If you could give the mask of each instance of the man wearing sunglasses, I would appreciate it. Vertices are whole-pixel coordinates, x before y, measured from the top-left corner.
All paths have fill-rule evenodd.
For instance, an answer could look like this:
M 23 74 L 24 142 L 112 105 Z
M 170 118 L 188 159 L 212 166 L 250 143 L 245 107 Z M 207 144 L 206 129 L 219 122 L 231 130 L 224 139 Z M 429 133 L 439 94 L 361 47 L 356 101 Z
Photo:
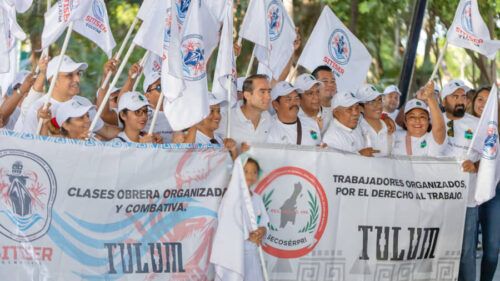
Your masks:
M 61 67 L 57 76 L 57 80 L 47 109 L 42 109 L 49 96 L 45 95 L 34 102 L 30 107 L 23 122 L 21 131 L 34 134 L 38 133 L 37 131 L 39 118 L 47 119 L 49 115 L 54 116 L 57 109 L 62 103 L 67 102 L 71 100 L 75 100 L 84 105 L 93 105 L 87 98 L 80 96 L 80 80 L 83 73 L 89 66 L 85 63 L 75 63 L 68 55 L 54 57 L 48 64 L 46 76 L 49 82 L 56 76 L 57 66 L 60 60 L 62 60 Z M 107 140 L 113 138 L 119 132 L 118 128 L 107 126 L 100 119 L 94 131 Z M 112 59 L 104 65 L 103 80 L 109 71 L 116 72 L 117 61 Z M 95 115 L 95 109 L 90 112 L 91 120 Z
M 476 248 L 477 231 L 478 209 L 474 199 L 474 191 L 476 187 L 476 174 L 478 169 L 480 156 L 476 152 L 469 156 L 467 153 L 472 141 L 474 133 L 478 124 L 478 119 L 466 113 L 466 103 L 467 99 L 466 94 L 469 89 L 462 80 L 453 80 L 444 86 L 441 95 L 445 111 L 444 116 L 447 132 L 447 155 L 463 160 L 462 169 L 464 172 L 471 173 L 469 184 L 469 197 L 466 214 L 462 249 L 459 273 L 459 280 L 475 280 L 475 270 Z

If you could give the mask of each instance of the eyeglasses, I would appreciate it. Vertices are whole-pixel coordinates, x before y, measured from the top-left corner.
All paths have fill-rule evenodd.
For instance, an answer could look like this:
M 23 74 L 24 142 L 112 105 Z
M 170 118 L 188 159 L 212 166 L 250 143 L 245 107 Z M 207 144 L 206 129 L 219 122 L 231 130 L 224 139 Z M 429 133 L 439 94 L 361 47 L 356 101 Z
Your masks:
M 451 120 L 447 122 L 447 128 L 448 126 L 447 135 L 450 137 L 454 137 L 454 124 L 453 120 Z
M 157 85 L 156 87 L 152 88 L 148 88 L 147 93 L 151 92 L 151 91 L 155 90 L 159 92 L 161 92 L 162 88 L 161 89 L 161 84 Z
M 141 109 L 140 109 L 133 111 L 135 115 L 135 116 L 140 117 L 144 115 L 148 115 L 148 108 L 143 108 Z

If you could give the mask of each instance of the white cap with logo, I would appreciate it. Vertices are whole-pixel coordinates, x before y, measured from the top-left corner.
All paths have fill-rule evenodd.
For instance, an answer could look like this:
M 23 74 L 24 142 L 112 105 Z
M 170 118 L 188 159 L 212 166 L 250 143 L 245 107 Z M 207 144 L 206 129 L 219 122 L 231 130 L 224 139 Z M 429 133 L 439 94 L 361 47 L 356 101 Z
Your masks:
M 364 103 L 375 100 L 377 98 L 382 95 L 374 86 L 370 84 L 366 84 L 359 88 L 356 94 L 356 96 L 360 101 L 360 102 Z
M 64 122 L 71 118 L 81 117 L 92 109 L 95 108 L 94 105 L 88 104 L 84 104 L 76 99 L 72 99 L 59 105 L 56 111 L 55 116 L 55 121 L 60 128 Z
M 304 92 L 309 90 L 315 85 L 322 85 L 324 84 L 320 81 L 316 80 L 315 77 L 310 74 L 305 73 L 300 75 L 295 79 L 295 86 L 298 90 L 299 93 L 304 93 Z
M 444 99 L 449 95 L 453 94 L 453 93 L 459 89 L 463 89 L 466 94 L 470 89 L 469 87 L 465 85 L 464 81 L 458 79 L 454 79 L 444 86 L 441 92 L 441 98 Z
M 127 92 L 121 96 L 118 102 L 118 112 L 120 112 L 125 109 L 127 109 L 133 111 L 137 110 L 145 106 L 150 106 L 148 101 L 146 97 L 138 92 Z
M 277 99 L 277 98 L 281 96 L 285 96 L 295 91 L 298 93 L 299 90 L 290 83 L 285 81 L 280 81 L 274 86 L 271 92 L 271 96 L 273 101 Z
M 65 55 L 62 58 L 62 62 L 61 67 L 59 70 L 60 73 L 70 73 L 79 70 L 85 70 L 88 68 L 88 64 L 84 63 L 77 63 L 72 60 L 69 56 Z M 47 79 L 51 79 L 55 74 L 56 73 L 58 64 L 61 58 L 60 54 L 51 59 L 47 67 Z
M 401 93 L 399 89 L 396 85 L 391 85 L 387 87 L 386 87 L 383 93 L 383 95 L 387 95 L 391 93 L 395 92 L 399 94 L 401 97 Z
M 332 100 L 332 110 L 336 109 L 338 107 L 349 107 L 355 104 L 360 102 L 360 101 L 353 92 L 349 91 L 343 91 L 345 92 L 340 92 L 335 95 Z
M 428 106 L 427 105 L 424 101 L 417 99 L 410 99 L 406 104 L 404 109 L 404 113 L 406 114 L 410 111 L 414 109 L 421 109 L 427 112 L 429 112 Z

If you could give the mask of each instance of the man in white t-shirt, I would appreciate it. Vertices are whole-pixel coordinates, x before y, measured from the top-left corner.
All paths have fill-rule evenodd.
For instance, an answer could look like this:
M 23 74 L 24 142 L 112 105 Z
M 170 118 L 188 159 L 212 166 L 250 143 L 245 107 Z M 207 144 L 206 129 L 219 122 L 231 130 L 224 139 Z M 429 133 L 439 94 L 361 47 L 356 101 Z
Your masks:
M 92 103 L 87 99 L 78 95 L 80 92 L 80 78 L 83 72 L 89 66 L 85 63 L 76 63 L 69 57 L 65 55 L 61 59 L 61 56 L 56 56 L 49 62 L 47 70 L 47 79 L 50 81 L 56 74 L 58 62 L 62 59 L 62 63 L 49 104 L 49 109 L 43 110 L 44 103 L 48 100 L 48 95 L 45 95 L 34 102 L 28 110 L 22 125 L 22 132 L 37 134 L 38 122 L 38 115 L 41 111 L 43 116 L 50 112 L 54 115 L 53 113 L 57 111 L 57 107 L 63 103 L 71 100 L 75 100 L 84 105 L 91 105 Z M 119 133 L 119 129 L 115 127 L 107 126 L 99 119 L 94 131 L 106 139 L 112 139 Z M 104 73 L 116 70 L 115 61 L 111 60 L 105 64 Z M 89 112 L 91 120 L 95 115 L 95 109 Z
M 327 65 L 320 65 L 311 73 L 315 78 L 317 80 L 321 82 L 323 86 L 320 89 L 321 114 L 323 121 L 323 127 L 322 132 L 324 133 L 328 127 L 332 119 L 332 99 L 337 92 L 337 86 L 335 76 L 331 68 Z
M 315 146 L 320 144 L 321 140 L 320 130 L 318 124 L 308 118 L 300 118 L 298 115 L 300 103 L 300 97 L 296 88 L 286 81 L 279 81 L 273 88 L 271 92 L 272 100 L 272 104 L 276 114 L 267 139 L 268 143 L 286 144 L 307 145 Z
M 398 109 L 400 101 L 401 93 L 397 86 L 395 85 L 391 85 L 387 87 L 386 87 L 383 93 L 383 112 L 389 116 L 392 120 L 396 120 L 396 118 L 398 115 L 399 111 Z
M 472 116 L 466 113 L 466 92 L 470 89 L 460 80 L 453 80 L 444 86 L 441 95 L 445 111 L 444 116 L 447 132 L 447 143 L 448 147 L 447 155 L 463 160 L 462 169 L 464 172 L 471 173 L 469 184 L 469 195 L 465 220 L 463 241 L 458 280 L 475 280 L 476 273 L 475 266 L 477 231 L 478 209 L 477 204 L 474 199 L 474 193 L 476 186 L 476 175 L 479 164 L 480 155 L 474 152 L 469 156 L 467 152 L 470 146 L 479 121 L 478 118 Z
M 315 77 L 309 74 L 301 74 L 296 78 L 295 82 L 295 86 L 298 90 L 301 98 L 301 107 L 299 113 L 299 117 L 303 118 L 307 118 L 317 123 L 322 133 L 325 131 L 330 122 L 332 118 L 331 111 L 327 113 L 328 109 L 324 109 L 321 105 L 321 89 L 323 86 L 322 82 L 315 79 Z
M 356 98 L 355 94 L 349 91 L 337 93 L 334 97 L 332 102 L 333 112 L 333 119 L 323 138 L 323 143 L 332 148 L 354 153 L 358 153 L 364 156 L 373 157 L 375 153 L 380 152 L 370 147 L 366 147 L 364 138 L 361 131 L 360 127 L 358 126 L 361 115 L 360 105 L 359 104 L 360 100 Z

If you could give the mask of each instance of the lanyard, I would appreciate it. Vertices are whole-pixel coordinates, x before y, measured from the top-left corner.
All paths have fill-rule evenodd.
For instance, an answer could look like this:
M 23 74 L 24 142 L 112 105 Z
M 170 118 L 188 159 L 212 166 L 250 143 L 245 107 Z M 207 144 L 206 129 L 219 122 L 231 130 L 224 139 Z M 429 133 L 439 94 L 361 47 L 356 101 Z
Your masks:
M 302 135 L 302 128 L 301 124 L 300 119 L 301 118 L 297 117 L 297 134 L 296 143 L 297 145 L 301 145 Z

